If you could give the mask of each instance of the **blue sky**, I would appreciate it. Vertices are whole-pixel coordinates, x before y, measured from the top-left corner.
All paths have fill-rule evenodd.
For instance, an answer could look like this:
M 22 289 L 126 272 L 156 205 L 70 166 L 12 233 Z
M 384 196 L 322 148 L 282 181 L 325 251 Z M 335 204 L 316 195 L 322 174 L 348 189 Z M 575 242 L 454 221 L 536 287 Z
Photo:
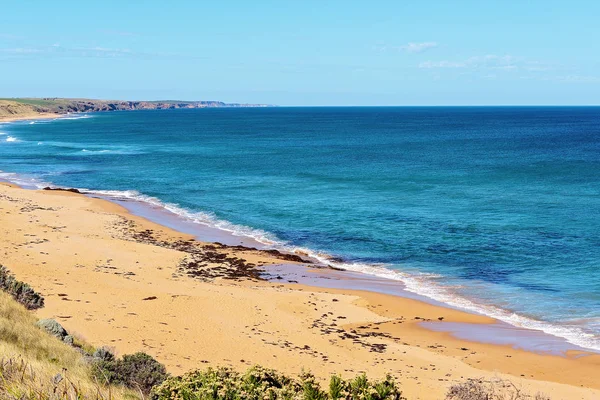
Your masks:
M 600 1 L 505 0 L 501 1 L 310 1 L 118 1 L 82 2 L 29 0 L 2 3 L 0 15 L 0 97 L 31 96 L 84 97 L 114 99 L 165 99 L 216 100 L 287 105 L 423 105 L 600 104 Z

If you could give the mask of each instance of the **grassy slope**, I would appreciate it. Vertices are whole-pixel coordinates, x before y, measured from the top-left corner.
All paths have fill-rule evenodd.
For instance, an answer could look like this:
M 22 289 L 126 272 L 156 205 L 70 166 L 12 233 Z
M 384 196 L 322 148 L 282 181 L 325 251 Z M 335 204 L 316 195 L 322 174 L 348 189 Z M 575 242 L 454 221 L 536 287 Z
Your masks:
M 73 399 L 77 398 L 90 399 L 134 399 L 138 396 L 130 391 L 117 387 L 108 388 L 99 386 L 91 377 L 90 368 L 78 351 L 44 332 L 35 326 L 36 319 L 31 313 L 5 293 L 0 292 L 0 399 Z M 61 374 L 63 379 L 58 382 L 57 374 Z
M 18 98 L 3 98 L 5 99 L 0 99 L 1 100 L 8 101 L 16 103 L 21 104 L 36 106 L 47 107 L 55 104 L 55 100 L 38 99 Z
M 23 117 L 34 116 L 40 113 L 36 106 L 11 100 L 6 100 L 0 99 L 0 119 L 4 118 Z

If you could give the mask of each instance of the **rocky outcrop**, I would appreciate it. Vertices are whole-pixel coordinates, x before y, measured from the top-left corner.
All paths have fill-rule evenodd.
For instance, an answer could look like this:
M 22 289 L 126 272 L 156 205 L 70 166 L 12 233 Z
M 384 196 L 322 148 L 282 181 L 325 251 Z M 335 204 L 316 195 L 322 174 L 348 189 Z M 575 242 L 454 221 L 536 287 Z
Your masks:
M 74 341 L 73 337 L 70 335 L 68 333 L 60 323 L 53 319 L 42 319 L 37 322 L 37 326 L 44 330 L 48 333 L 56 337 L 62 341 L 70 345 L 73 345 Z
M 41 190 L 48 191 L 62 191 L 80 194 L 83 193 L 79 190 L 74 188 L 62 188 L 56 187 L 58 188 L 46 187 L 45 187 Z

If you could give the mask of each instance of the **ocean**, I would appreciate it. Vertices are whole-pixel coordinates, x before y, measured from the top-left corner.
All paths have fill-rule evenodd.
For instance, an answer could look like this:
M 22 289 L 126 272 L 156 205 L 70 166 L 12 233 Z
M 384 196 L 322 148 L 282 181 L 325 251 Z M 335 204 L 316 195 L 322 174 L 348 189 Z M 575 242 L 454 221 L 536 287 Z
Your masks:
M 54 186 L 81 188 L 121 199 L 134 199 L 162 207 L 194 223 L 212 226 L 242 237 L 251 237 L 273 248 L 304 251 L 337 267 L 393 279 L 408 290 L 451 305 L 493 316 L 513 325 L 543 330 L 584 348 L 600 350 L 600 107 L 364 107 L 282 108 L 168 110 L 79 114 L 56 120 L 0 124 L 0 178 L 31 187 Z

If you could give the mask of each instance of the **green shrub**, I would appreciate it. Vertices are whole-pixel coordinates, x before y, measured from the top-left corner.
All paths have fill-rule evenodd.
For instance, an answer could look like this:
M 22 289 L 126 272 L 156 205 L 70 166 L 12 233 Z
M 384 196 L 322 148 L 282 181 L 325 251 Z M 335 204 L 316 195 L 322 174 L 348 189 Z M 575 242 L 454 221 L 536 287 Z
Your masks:
M 346 381 L 338 376 L 332 376 L 328 392 L 323 390 L 312 374 L 303 372 L 298 379 L 293 379 L 272 370 L 256 366 L 251 368 L 246 373 L 241 374 L 229 368 L 210 368 L 204 371 L 194 371 L 179 377 L 171 377 L 153 389 L 151 395 L 152 400 L 224 400 L 257 399 L 332 400 L 344 399 L 351 400 L 402 400 L 401 392 L 391 377 L 387 377 L 383 381 L 370 383 L 364 374 L 351 381 Z
M 130 355 L 125 355 L 120 359 L 116 359 L 108 352 L 99 356 L 93 363 L 94 375 L 102 382 L 109 384 L 121 384 L 133 389 L 138 389 L 145 393 L 149 393 L 153 387 L 162 383 L 168 377 L 165 367 L 153 358 L 147 354 L 140 352 Z
M 44 299 L 40 294 L 36 292 L 28 285 L 14 278 L 6 268 L 0 265 L 0 288 L 12 296 L 15 300 L 23 305 L 30 310 L 38 309 L 44 307 Z

